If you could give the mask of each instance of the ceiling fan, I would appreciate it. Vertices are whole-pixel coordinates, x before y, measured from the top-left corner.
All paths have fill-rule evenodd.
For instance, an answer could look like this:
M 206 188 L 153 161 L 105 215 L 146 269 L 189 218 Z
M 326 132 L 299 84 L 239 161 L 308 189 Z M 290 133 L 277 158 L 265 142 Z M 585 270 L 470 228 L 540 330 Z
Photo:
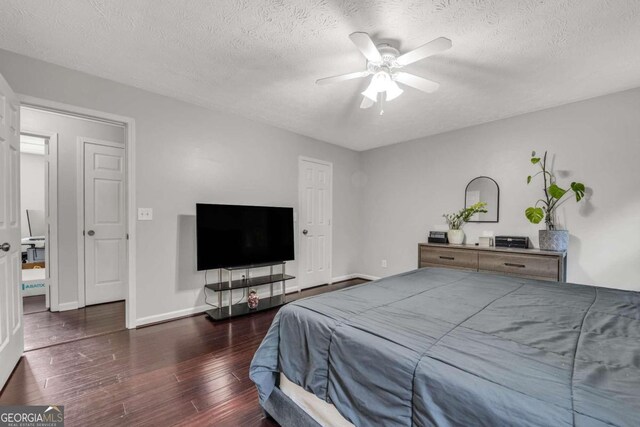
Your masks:
M 451 40 L 441 37 L 433 40 L 411 51 L 401 55 L 397 49 L 385 43 L 376 46 L 368 34 L 363 32 L 355 32 L 348 36 L 351 40 L 367 59 L 366 70 L 362 71 L 325 78 L 317 80 L 316 84 L 322 85 L 371 76 L 371 81 L 367 89 L 362 92 L 363 98 L 360 108 L 369 108 L 380 101 L 380 114 L 383 114 L 382 104 L 386 101 L 390 101 L 402 95 L 403 91 L 396 82 L 409 86 L 427 93 L 435 92 L 439 87 L 439 83 L 399 70 L 405 66 L 451 48 L 452 44 Z

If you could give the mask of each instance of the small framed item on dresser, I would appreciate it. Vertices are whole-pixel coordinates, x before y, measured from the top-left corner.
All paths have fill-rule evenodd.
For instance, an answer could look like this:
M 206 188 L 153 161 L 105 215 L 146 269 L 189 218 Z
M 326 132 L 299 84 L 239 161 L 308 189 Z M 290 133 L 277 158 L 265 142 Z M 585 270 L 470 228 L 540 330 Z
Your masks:
M 448 240 L 447 233 L 446 231 L 430 231 L 428 235 L 428 243 L 432 243 L 449 244 Z

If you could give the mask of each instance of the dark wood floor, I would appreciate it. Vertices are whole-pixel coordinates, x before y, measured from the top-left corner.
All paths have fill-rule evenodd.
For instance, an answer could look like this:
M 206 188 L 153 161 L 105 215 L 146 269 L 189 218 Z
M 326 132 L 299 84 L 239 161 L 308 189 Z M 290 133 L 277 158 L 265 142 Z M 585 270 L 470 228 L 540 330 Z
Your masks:
M 90 306 L 81 309 L 58 312 L 42 311 L 24 315 L 24 329 L 25 351 L 32 350 L 62 343 L 75 341 L 79 339 L 101 335 L 125 329 L 125 302 L 120 302 Z
M 0 405 L 23 404 L 52 404 L 65 405 L 66 426 L 131 425 L 155 425 L 275 426 L 274 422 L 264 418 L 257 402 L 257 392 L 248 377 L 249 364 L 278 309 L 274 309 L 226 321 L 214 322 L 201 315 L 134 330 L 125 330 L 26 352 L 0 396 Z M 358 284 L 365 281 L 359 279 L 330 286 L 315 288 L 290 296 L 290 300 Z
M 29 296 L 23 297 L 23 314 L 30 314 L 34 313 L 47 311 L 46 304 L 46 300 L 45 295 L 37 295 L 33 296 Z

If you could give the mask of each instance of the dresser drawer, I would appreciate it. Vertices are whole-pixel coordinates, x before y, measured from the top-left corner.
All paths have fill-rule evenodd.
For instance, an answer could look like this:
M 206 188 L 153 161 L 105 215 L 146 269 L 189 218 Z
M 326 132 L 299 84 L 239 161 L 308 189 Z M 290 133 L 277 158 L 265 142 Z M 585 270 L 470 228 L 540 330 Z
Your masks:
M 493 253 L 488 253 L 479 252 L 478 267 L 479 271 L 503 273 L 532 278 L 551 280 L 559 280 L 559 261 L 557 257 L 537 256 L 532 256 L 521 254 Z
M 429 247 L 422 246 L 420 250 L 420 267 L 444 267 L 464 269 L 477 270 L 478 266 L 478 252 L 461 249 L 460 250 L 447 248 Z

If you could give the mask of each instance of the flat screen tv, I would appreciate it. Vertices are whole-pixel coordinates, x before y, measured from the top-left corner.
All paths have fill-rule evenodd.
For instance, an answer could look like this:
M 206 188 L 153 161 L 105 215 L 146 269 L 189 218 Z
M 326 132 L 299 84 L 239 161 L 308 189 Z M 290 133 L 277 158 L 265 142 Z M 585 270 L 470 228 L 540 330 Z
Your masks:
M 222 267 L 232 267 L 245 266 L 292 260 L 294 259 L 294 237 L 293 208 L 211 204 L 196 204 L 197 270 L 203 270 L 214 269 Z

